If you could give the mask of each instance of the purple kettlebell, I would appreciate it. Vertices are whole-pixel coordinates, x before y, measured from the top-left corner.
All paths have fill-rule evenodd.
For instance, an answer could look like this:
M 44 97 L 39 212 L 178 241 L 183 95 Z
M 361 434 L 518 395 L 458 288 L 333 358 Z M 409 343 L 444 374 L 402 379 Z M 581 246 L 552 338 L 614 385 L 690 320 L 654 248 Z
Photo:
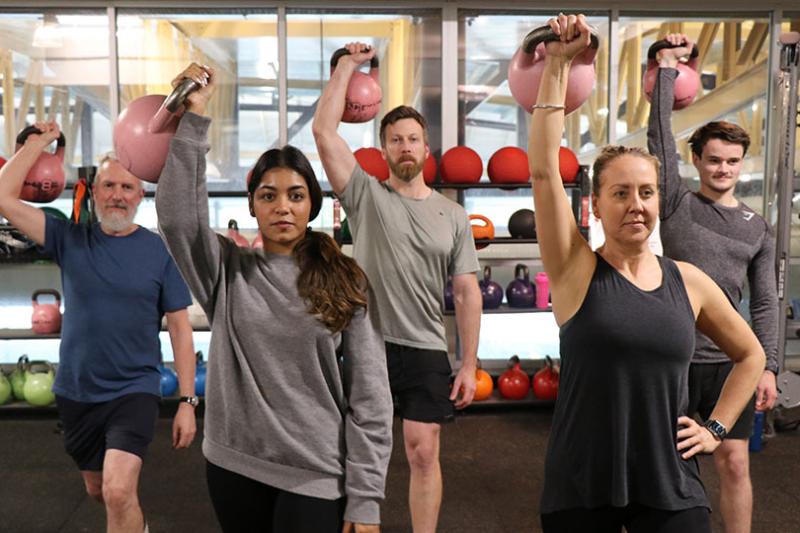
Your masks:
M 444 302 L 445 310 L 452 311 L 454 310 L 454 298 L 452 280 L 452 276 L 448 276 L 448 280 L 445 288 L 444 295 Z
M 533 308 L 535 304 L 536 289 L 529 280 L 529 270 L 527 266 L 523 264 L 517 264 L 515 268 L 515 279 L 510 282 L 506 290 L 506 297 L 510 307 L 519 308 Z
M 503 298 L 503 290 L 501 286 L 495 282 L 491 280 L 491 267 L 487 266 L 484 269 L 484 279 L 479 281 L 479 284 L 483 301 L 482 309 L 495 309 L 500 306 Z

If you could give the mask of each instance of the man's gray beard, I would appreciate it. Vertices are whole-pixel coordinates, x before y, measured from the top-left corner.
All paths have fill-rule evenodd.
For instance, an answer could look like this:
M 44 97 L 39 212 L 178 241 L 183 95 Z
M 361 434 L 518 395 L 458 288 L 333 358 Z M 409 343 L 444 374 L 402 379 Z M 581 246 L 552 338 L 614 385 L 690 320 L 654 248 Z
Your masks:
M 390 168 L 397 178 L 398 177 L 401 181 L 409 182 L 421 172 L 424 166 L 424 161 L 421 163 L 415 161 L 415 164 L 411 166 L 405 166 L 400 164 L 400 162 L 397 164 L 390 162 L 389 163 Z
M 121 233 L 128 229 L 132 224 L 137 212 L 136 208 L 128 210 L 125 214 L 114 211 L 105 215 L 103 215 L 99 209 L 97 213 L 101 228 L 111 233 Z

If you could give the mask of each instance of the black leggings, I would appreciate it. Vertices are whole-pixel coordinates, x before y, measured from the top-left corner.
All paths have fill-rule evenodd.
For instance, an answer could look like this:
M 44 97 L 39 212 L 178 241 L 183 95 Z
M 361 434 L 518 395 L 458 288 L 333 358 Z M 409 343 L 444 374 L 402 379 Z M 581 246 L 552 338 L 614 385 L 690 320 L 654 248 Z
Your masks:
M 544 533 L 620 533 L 623 527 L 629 533 L 711 533 L 711 528 L 708 508 L 698 507 L 677 511 L 666 511 L 636 504 L 632 504 L 622 508 L 607 506 L 595 509 L 577 508 L 540 515 Z
M 245 533 L 249 532 L 268 533 L 281 533 L 285 532 L 300 533 L 340 533 L 342 529 L 345 504 L 345 498 L 330 500 L 300 495 L 275 488 L 206 462 L 207 466 L 207 483 L 211 500 L 219 523 L 225 533 Z

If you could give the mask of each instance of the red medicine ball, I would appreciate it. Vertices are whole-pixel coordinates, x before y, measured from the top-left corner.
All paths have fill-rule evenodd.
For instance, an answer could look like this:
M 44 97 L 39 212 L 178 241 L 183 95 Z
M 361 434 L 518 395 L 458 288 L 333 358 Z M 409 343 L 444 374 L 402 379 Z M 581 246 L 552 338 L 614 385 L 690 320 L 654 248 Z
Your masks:
M 426 160 L 423 167 L 423 177 L 426 184 L 430 184 L 434 183 L 436 177 L 437 171 L 437 163 L 435 158 L 431 153 Z
M 487 168 L 487 172 L 491 181 L 495 183 L 528 183 L 530 179 L 530 173 L 528 160 L 526 152 L 518 147 L 509 146 L 500 149 L 493 154 L 489 161 Z
M 440 164 L 440 174 L 443 181 L 449 183 L 476 183 L 480 181 L 483 170 L 483 165 L 479 155 L 473 150 L 467 147 L 462 146 L 458 146 L 450 149 L 442 156 Z
M 372 147 L 358 149 L 354 152 L 354 156 L 359 164 L 366 173 L 375 177 L 380 181 L 386 181 L 389 177 L 389 168 L 387 162 L 383 158 L 380 150 Z
M 575 183 L 579 169 L 579 163 L 575 154 L 569 148 L 561 146 L 559 152 L 559 167 L 561 178 L 564 183 Z
M 5 158 L 1 157 L 0 158 L 0 168 L 2 168 L 5 164 L 8 161 Z

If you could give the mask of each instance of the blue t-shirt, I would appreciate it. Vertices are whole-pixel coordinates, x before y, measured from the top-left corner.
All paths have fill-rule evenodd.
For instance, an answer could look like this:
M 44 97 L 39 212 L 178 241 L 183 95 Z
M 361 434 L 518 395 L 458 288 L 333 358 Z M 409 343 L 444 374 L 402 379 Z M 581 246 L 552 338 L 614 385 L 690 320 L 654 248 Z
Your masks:
M 159 330 L 164 313 L 179 310 L 191 305 L 191 295 L 176 266 L 159 236 L 141 227 L 129 235 L 122 237 L 107 236 L 97 224 L 90 226 L 76 224 L 46 216 L 45 249 L 61 267 L 65 309 L 62 325 L 59 364 L 53 391 L 73 401 L 90 402 L 104 402 L 126 394 L 141 392 L 159 395 L 160 376 L 157 367 L 160 360 Z

